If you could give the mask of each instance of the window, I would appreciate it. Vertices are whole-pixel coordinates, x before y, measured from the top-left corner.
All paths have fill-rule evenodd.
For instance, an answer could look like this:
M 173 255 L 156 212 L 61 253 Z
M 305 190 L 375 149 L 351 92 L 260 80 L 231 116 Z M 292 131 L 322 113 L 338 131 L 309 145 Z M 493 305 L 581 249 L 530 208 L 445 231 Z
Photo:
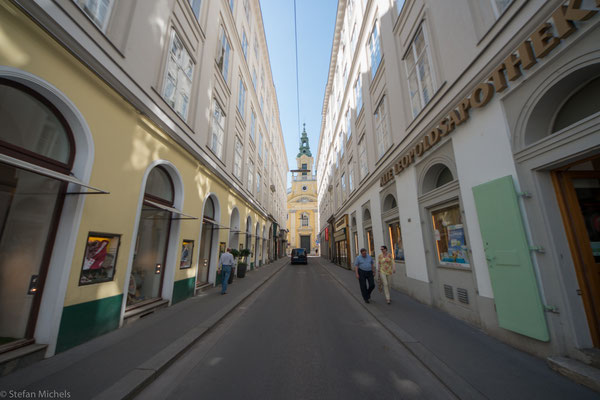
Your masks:
M 344 65 L 343 74 L 343 88 L 345 89 L 347 83 L 348 77 L 348 72 L 347 65 Z
M 258 150 L 258 154 L 259 158 L 262 158 L 262 154 L 263 140 L 263 136 L 261 131 L 259 129 L 259 135 Z
M 260 192 L 261 186 L 261 174 L 259 173 L 257 173 L 257 178 L 256 182 L 257 186 L 257 192 L 256 190 L 257 196 Z
M 350 109 L 348 109 L 346 113 L 346 123 L 347 135 L 346 140 L 349 140 L 351 136 L 351 116 Z
M 236 137 L 235 141 L 234 158 L 234 163 L 233 170 L 234 176 L 241 180 L 242 178 L 242 171 L 241 166 L 243 149 L 243 145 L 241 141 Z
M 513 0 L 491 0 L 492 9 L 497 19 L 500 16 L 512 1 Z
M 249 160 L 248 169 L 248 191 L 252 193 L 254 181 L 254 162 L 251 160 Z
M 107 26 L 111 10 L 113 4 L 113 0 L 75 0 L 75 2 L 82 10 L 92 21 L 95 25 L 103 31 L 105 31 Z
M 241 76 L 240 77 L 239 91 L 238 104 L 238 109 L 242 117 L 243 120 L 245 116 L 245 104 L 246 88 L 243 82 L 243 80 Z
M 358 155 L 359 160 L 360 174 L 360 180 L 364 179 L 367 175 L 368 173 L 367 154 L 365 140 L 363 134 L 363 136 L 359 142 L 358 145 L 359 157 Z
M 355 91 L 355 96 L 356 112 L 357 116 L 358 116 L 362 108 L 362 83 L 361 79 L 360 68 L 359 69 L 359 73 L 354 87 Z
M 302 214 L 301 215 L 301 226 L 304 227 L 308 227 L 309 225 L 309 218 L 308 214 L 304 213 Z
M 255 140 L 255 133 L 256 119 L 256 115 L 253 109 L 251 111 L 251 116 L 250 133 L 250 137 L 253 143 Z
M 396 6 L 396 10 L 398 15 L 399 15 L 405 2 L 405 0 L 395 0 Z
M 256 35 L 254 37 L 254 50 L 255 56 L 257 59 L 258 61 L 258 41 Z
M 355 23 L 352 31 L 351 38 L 351 59 L 353 59 L 357 42 L 356 27 L 356 23 Z
M 234 2 L 235 4 L 234 0 L 230 0 L 229 3 L 231 12 L 233 13 L 234 7 Z
M 371 77 L 373 78 L 377 71 L 381 61 L 381 50 L 379 30 L 378 25 L 378 21 L 376 20 L 371 34 L 369 39 L 368 46 L 368 52 L 370 57 Z
M 250 11 L 249 4 L 248 0 L 244 0 L 244 12 L 247 20 L 250 21 Z
M 217 66 L 223 77 L 226 82 L 228 81 L 228 69 L 230 48 L 230 44 L 223 26 L 221 26 L 219 40 L 219 44 L 217 56 Z
M 374 115 L 375 127 L 375 133 L 376 139 L 378 146 L 378 158 L 381 158 L 386 151 L 389 147 L 389 137 L 387 125 L 387 115 L 385 105 L 385 96 L 384 96 L 378 106 L 376 110 Z
M 399 222 L 395 222 L 388 225 L 388 230 L 391 247 L 391 251 L 394 257 L 394 260 L 399 261 L 405 261 L 404 254 L 403 245 L 400 226 Z
M 219 158 L 223 157 L 222 156 L 223 141 L 225 128 L 225 115 L 221 107 L 215 98 L 214 103 L 212 123 L 212 131 L 211 138 L 210 147 L 214 154 Z
M 186 119 L 191 90 L 194 65 L 189 55 L 175 31 L 172 31 L 170 49 L 167 61 L 163 91 L 163 98 L 182 118 Z
M 247 36 L 245 31 L 243 31 L 242 36 L 242 47 L 244 56 L 247 60 L 247 49 L 248 45 Z
M 349 170 L 348 174 L 349 188 L 350 193 L 353 192 L 354 188 L 353 183 L 353 175 L 352 160 L 349 164 Z
M 341 176 L 341 187 L 342 197 L 342 201 L 344 201 L 346 196 L 346 183 L 345 174 L 344 172 Z
M 432 221 L 434 232 L 435 247 L 437 255 L 438 262 L 443 265 L 449 265 L 468 266 L 469 263 L 467 255 L 467 251 L 464 228 L 462 222 L 460 210 L 458 205 L 453 206 L 432 212 Z
M 263 166 L 265 169 L 266 170 L 268 162 L 268 149 L 267 145 L 265 145 L 263 161 Z
M 256 91 L 256 87 L 257 75 L 255 67 L 253 67 L 252 75 L 252 79 L 253 85 Z
M 339 135 L 340 149 L 340 157 L 343 157 L 345 149 L 345 142 L 344 138 L 343 131 L 340 131 Z
M 431 65 L 428 46 L 422 25 L 418 31 L 405 57 L 405 62 L 409 86 L 409 93 L 412 109 L 413 117 L 415 117 L 430 100 L 434 89 L 434 84 L 431 69 Z

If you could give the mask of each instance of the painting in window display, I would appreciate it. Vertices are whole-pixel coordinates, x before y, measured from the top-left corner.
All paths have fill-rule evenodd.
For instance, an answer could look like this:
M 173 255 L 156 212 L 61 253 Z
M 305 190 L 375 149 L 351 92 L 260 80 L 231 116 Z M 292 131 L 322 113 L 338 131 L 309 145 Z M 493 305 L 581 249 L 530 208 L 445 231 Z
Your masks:
M 103 282 L 112 281 L 115 273 L 115 267 L 120 240 L 120 235 L 95 233 L 89 233 L 86 246 L 79 285 L 85 285 Z
M 434 238 L 436 242 L 436 250 L 439 263 L 443 265 L 464 266 L 468 266 L 469 264 L 464 228 L 459 207 L 459 205 L 432 212 L 432 217 L 434 232 Z
M 182 242 L 182 247 L 180 265 L 180 269 L 187 269 L 191 267 L 191 263 L 193 254 L 194 242 L 193 240 L 185 240 L 185 238 Z

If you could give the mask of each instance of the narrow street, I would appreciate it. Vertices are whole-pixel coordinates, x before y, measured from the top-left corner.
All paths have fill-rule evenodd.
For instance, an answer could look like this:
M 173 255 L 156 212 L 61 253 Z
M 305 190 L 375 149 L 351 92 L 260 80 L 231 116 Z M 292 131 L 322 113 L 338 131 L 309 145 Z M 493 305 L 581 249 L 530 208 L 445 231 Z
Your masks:
M 288 265 L 266 285 L 258 291 L 166 371 L 158 379 L 138 395 L 139 399 L 162 399 L 166 398 L 189 399 L 216 397 L 226 399 L 244 398 L 251 399 L 328 399 L 333 398 L 356 399 L 388 399 L 399 398 L 446 399 L 455 397 L 423 364 L 412 355 L 355 300 L 340 285 L 324 268 L 320 258 L 309 258 L 309 265 Z

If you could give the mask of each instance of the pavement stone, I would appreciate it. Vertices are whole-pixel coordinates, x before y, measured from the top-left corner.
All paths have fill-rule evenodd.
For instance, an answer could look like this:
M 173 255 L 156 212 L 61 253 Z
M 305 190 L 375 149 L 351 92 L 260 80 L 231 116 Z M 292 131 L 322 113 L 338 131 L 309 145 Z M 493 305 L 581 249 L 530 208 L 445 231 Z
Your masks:
M 245 278 L 236 278 L 225 296 L 220 295 L 220 287 L 211 288 L 193 297 L 169 307 L 158 310 L 149 316 L 61 353 L 0 378 L 0 391 L 27 391 L 36 393 L 41 390 L 67 391 L 72 399 L 116 399 L 129 398 L 151 381 L 235 308 L 289 263 L 289 257 L 284 257 L 260 268 L 247 272 Z
M 436 375 L 459 398 L 480 398 L 504 400 L 509 399 L 562 399 L 568 398 L 587 399 L 598 399 L 598 393 L 588 388 L 570 380 L 550 369 L 544 360 L 518 350 L 486 334 L 482 331 L 431 306 L 420 303 L 408 295 L 393 289 L 391 291 L 392 305 L 387 305 L 382 294 L 375 290 L 370 304 L 365 304 L 360 293 L 359 285 L 353 271 L 342 268 L 321 257 L 319 264 L 351 294 L 361 306 L 368 310 L 378 321 Z

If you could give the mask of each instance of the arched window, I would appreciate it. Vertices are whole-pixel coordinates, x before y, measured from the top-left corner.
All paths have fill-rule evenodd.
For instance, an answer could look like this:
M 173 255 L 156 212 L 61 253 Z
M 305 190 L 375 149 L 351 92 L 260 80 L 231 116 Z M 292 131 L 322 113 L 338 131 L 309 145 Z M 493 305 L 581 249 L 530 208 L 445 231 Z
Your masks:
M 365 209 L 363 213 L 363 221 L 370 221 L 371 219 L 371 215 L 369 209 Z
M 0 337 L 10 341 L 33 337 L 50 259 L 54 237 L 65 195 L 67 184 L 62 181 L 21 168 L 18 164 L 0 162 Z M 9 80 L 0 78 L 0 153 L 5 156 L 66 174 L 70 173 L 75 155 L 75 147 L 71 130 L 64 118 L 52 103 L 30 88 Z
M 383 208 L 383 212 L 386 212 L 393 209 L 397 207 L 397 203 L 395 198 L 392 194 L 388 194 L 385 199 L 384 201 Z
M 134 306 L 142 302 L 161 297 L 168 240 L 171 224 L 171 212 L 160 206 L 173 207 L 174 192 L 172 180 L 166 170 L 162 166 L 157 166 L 149 173 L 146 184 L 144 196 L 143 206 L 138 227 L 136 246 L 128 290 L 127 306 Z
M 575 93 L 566 101 L 558 112 L 555 118 L 551 133 L 555 133 L 595 113 L 600 112 L 600 96 L 597 95 L 600 93 L 600 76 L 589 82 Z
M 439 163 L 430 167 L 426 173 L 423 181 L 422 190 L 422 195 L 442 186 L 453 181 L 454 177 L 450 169 L 444 164 Z

